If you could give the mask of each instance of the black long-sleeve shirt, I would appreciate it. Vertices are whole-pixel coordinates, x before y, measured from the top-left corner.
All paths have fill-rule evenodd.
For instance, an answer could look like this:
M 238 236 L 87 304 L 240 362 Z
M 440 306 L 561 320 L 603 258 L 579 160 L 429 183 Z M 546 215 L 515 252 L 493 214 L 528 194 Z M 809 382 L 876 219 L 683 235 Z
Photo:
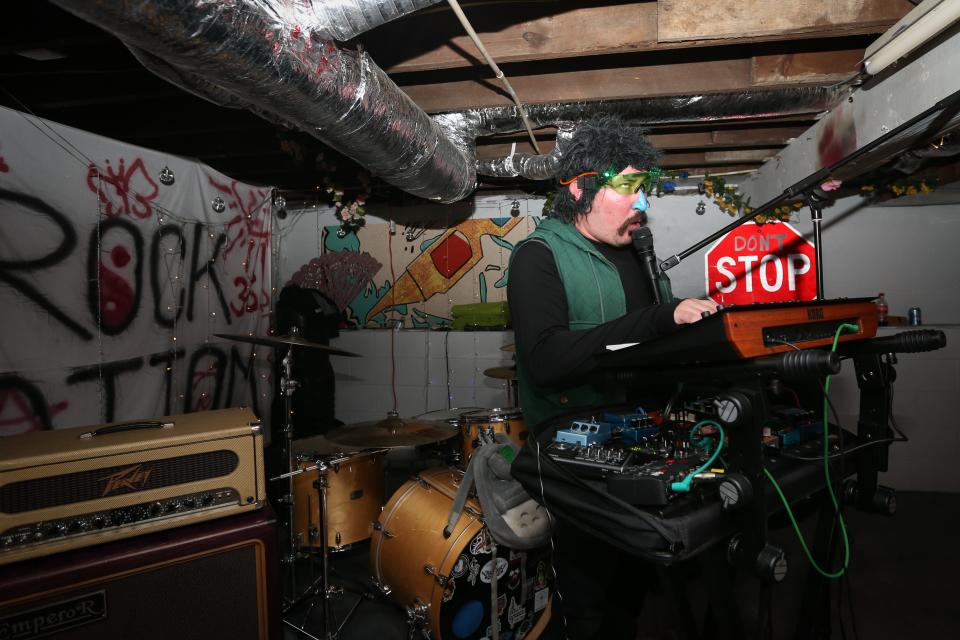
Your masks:
M 614 247 L 598 242 L 593 242 L 602 255 L 616 267 L 624 289 L 627 314 L 588 330 L 574 331 L 569 330 L 567 299 L 552 252 L 543 243 L 529 242 L 521 246 L 513 257 L 508 287 L 508 297 L 518 356 L 525 364 L 537 385 L 548 386 L 572 382 L 589 374 L 595 369 L 594 356 L 603 353 L 607 345 L 644 341 L 674 330 L 673 312 L 678 302 L 655 305 L 650 284 L 632 247 Z

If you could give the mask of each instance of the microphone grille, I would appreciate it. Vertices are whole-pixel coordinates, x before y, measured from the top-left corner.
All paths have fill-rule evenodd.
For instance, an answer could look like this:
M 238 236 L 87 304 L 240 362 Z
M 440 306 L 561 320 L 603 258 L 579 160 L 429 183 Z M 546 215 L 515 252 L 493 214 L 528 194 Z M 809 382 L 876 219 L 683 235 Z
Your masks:
M 631 232 L 631 234 L 633 241 L 634 247 L 639 250 L 652 248 L 654 240 L 653 239 L 652 232 L 649 227 L 643 226 Z

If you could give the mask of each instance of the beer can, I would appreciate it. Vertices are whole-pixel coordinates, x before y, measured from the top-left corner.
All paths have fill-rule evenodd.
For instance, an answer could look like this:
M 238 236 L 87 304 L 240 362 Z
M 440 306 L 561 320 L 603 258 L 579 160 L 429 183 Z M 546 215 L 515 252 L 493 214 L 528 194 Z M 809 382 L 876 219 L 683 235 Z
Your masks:
M 917 326 L 922 324 L 921 315 L 921 309 L 918 307 L 911 307 L 908 311 L 908 321 L 909 325 L 913 326 Z

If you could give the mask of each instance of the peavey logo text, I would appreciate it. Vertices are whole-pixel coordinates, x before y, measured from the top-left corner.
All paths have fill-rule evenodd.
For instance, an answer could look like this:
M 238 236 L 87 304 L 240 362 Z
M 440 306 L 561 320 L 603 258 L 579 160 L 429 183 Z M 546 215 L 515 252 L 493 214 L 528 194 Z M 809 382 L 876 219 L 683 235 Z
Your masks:
M 104 589 L 26 611 L 19 612 L 8 616 L 0 617 L 0 637 L 4 640 L 32 640 L 59 633 L 90 623 L 107 619 L 106 593 Z
M 143 488 L 152 472 L 152 469 L 141 469 L 142 464 L 137 464 L 106 477 L 99 479 L 107 481 L 101 497 L 105 497 L 110 494 L 120 489 L 138 490 Z

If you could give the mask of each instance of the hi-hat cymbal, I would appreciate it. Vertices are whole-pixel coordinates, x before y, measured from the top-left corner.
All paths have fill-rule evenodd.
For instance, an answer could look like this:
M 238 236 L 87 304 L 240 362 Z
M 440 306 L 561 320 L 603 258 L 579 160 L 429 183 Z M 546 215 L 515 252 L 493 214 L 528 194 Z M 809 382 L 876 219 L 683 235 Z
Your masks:
M 317 350 L 324 351 L 331 355 L 337 355 L 353 357 L 360 357 L 360 355 L 355 353 L 339 349 L 308 340 L 299 336 L 293 335 L 262 336 L 250 335 L 227 334 L 214 334 L 215 336 L 231 340 L 262 345 L 275 347 L 290 346 L 296 346 L 310 348 Z
M 500 347 L 500 350 L 506 352 L 515 352 L 516 350 L 516 345 L 514 344 L 507 344 Z
M 500 379 L 513 380 L 517 379 L 517 371 L 515 366 L 504 366 L 500 367 L 495 367 L 487 369 L 483 372 L 485 376 Z
M 329 441 L 340 445 L 370 448 L 374 447 L 389 448 L 425 445 L 443 441 L 459 434 L 457 427 L 433 421 L 400 418 L 394 415 L 388 415 L 386 419 L 345 425 L 327 432 L 326 436 Z

